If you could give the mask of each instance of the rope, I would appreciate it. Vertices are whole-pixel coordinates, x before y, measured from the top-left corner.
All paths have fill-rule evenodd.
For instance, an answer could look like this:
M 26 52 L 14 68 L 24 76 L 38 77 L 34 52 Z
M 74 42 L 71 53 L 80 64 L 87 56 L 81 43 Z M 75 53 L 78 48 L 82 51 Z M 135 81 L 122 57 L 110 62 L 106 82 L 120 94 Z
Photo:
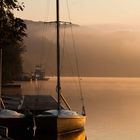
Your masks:
M 80 92 L 82 105 L 82 114 L 85 115 L 86 115 L 85 107 L 84 100 L 83 92 L 81 82 L 80 73 L 79 68 L 78 57 L 76 52 L 75 41 L 74 39 L 72 26 L 71 25 L 71 30 L 73 43 L 73 47 L 75 55 L 76 63 L 77 72 L 78 76 L 78 80 Z
M 76 46 L 75 48 L 76 44 L 75 46 L 75 41 L 74 37 L 73 32 L 72 24 L 69 25 L 71 25 L 70 28 L 71 28 L 72 40 L 73 46 L 72 44 L 74 51 L 74 52 L 76 63 L 76 67 L 78 76 L 78 80 L 80 92 L 82 105 L 82 115 L 86 115 L 85 105 L 84 100 L 84 96 L 83 95 L 81 83 L 80 74 L 79 68 L 78 57 L 76 51 Z M 71 19 L 70 14 L 69 4 L 67 0 L 67 5 L 68 15 L 70 23 L 71 23 Z
M 68 0 L 66 0 L 67 8 L 69 21 L 71 21 L 70 11 L 69 7 L 69 3 Z
M 5 106 L 3 101 L 1 97 L 0 100 L 2 110 L 3 109 L 5 109 Z
M 62 71 L 63 62 L 64 58 L 64 53 L 65 55 L 64 51 L 65 53 L 64 49 L 65 43 L 65 33 L 66 29 L 65 31 L 66 27 L 66 24 L 64 24 L 64 26 L 63 37 L 62 42 L 63 42 L 61 46 L 62 46 L 62 52 L 61 59 L 61 63 L 60 70 Z
M 46 36 L 48 29 L 48 23 L 44 22 L 46 21 L 44 20 L 42 29 L 41 34 L 42 34 L 41 37 L 41 46 L 44 46 L 45 42 L 44 43 L 45 39 L 43 42 L 44 36 L 46 40 L 46 38 L 47 34 Z M 49 3 L 44 5 L 47 5 L 47 8 L 45 9 L 47 9 L 45 13 L 46 20 L 47 22 L 49 18 L 50 6 L 50 0 L 46 1 Z M 43 62 L 44 50 L 43 52 L 43 47 L 40 48 L 42 48 L 40 54 L 41 52 L 40 59 L 40 64 L 45 64 L 45 59 Z M 47 55 L 45 56 L 48 56 L 49 52 L 50 51 L 47 51 Z M 48 60 L 47 58 L 46 60 Z M 46 15 L 46 13 L 47 13 L 47 14 Z M 44 17 L 44 19 L 45 19 L 45 18 Z

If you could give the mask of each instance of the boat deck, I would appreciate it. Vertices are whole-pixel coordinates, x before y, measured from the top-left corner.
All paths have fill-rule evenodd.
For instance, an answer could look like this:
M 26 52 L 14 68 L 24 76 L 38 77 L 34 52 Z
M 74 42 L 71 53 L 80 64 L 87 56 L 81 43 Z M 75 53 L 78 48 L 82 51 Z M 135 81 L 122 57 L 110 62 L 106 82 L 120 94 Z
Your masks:
M 16 96 L 4 97 L 3 95 L 3 100 L 7 109 L 18 110 L 22 112 L 26 111 L 30 111 L 34 114 L 37 114 L 43 111 L 51 109 L 57 109 L 57 101 L 50 95 L 25 95 L 21 98 L 17 98 Z
M 28 109 L 32 111 L 42 111 L 52 109 L 57 109 L 57 103 L 55 99 L 50 95 L 25 95 L 24 98 L 25 96 L 24 101 L 22 106 L 22 110 L 24 110 Z

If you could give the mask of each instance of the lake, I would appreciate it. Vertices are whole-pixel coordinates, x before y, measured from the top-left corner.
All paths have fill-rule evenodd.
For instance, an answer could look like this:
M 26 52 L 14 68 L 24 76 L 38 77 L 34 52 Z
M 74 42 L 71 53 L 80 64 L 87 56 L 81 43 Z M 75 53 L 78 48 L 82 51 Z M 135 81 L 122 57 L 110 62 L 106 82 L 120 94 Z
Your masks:
M 80 80 L 84 97 L 86 109 L 87 119 L 85 130 L 86 135 L 88 140 L 140 140 L 140 78 L 109 78 L 87 77 L 82 77 Z M 81 103 L 78 83 L 77 78 L 73 77 L 62 77 L 62 92 L 71 106 L 73 110 L 81 112 Z M 40 81 L 20 82 L 22 86 L 22 94 L 35 94 L 37 95 L 42 94 L 49 94 L 56 97 L 56 80 L 53 76 L 47 81 Z M 70 139 L 73 140 L 75 139 Z

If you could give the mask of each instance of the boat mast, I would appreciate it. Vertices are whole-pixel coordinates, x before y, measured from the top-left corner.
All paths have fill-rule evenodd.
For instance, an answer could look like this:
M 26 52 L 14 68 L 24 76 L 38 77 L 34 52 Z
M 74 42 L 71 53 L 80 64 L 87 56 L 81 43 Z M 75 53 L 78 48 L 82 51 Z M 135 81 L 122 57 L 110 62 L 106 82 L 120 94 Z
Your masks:
M 3 108 L 4 110 L 5 106 L 1 97 L 2 95 L 2 47 L 0 47 L 0 108 Z
M 1 99 L 2 89 L 2 47 L 0 47 L 0 97 Z
M 61 95 L 60 91 L 61 92 L 60 77 L 60 32 L 59 27 L 60 29 L 59 13 L 59 0 L 56 0 L 56 16 L 57 30 L 57 93 L 58 107 L 58 112 L 59 112 L 61 108 L 60 105 L 60 93 Z

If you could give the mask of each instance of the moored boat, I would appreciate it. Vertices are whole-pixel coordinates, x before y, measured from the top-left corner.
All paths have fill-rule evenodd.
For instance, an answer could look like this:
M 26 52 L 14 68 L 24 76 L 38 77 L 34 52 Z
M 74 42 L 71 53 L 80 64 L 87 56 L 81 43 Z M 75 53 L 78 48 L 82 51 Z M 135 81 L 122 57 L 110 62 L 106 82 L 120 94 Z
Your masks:
M 9 133 L 10 135 L 14 133 L 20 132 L 24 132 L 28 131 L 32 129 L 33 125 L 32 117 L 27 115 L 25 115 L 21 113 L 16 112 L 16 111 L 5 109 L 1 109 L 0 112 L 0 125 L 3 126 L 7 127 L 9 131 Z
M 40 131 L 52 132 L 62 133 L 75 131 L 83 129 L 85 124 L 86 118 L 86 117 L 75 112 L 70 110 L 62 109 L 58 112 L 58 110 L 50 110 L 43 112 L 43 113 L 36 116 L 36 121 L 37 129 Z
M 45 71 L 42 65 L 36 65 L 35 68 L 34 72 L 32 74 L 32 80 L 44 80 L 45 78 Z
M 0 50 L 0 126 L 4 126 L 8 128 L 9 134 L 10 135 L 14 133 L 16 134 L 18 132 L 22 132 L 30 130 L 31 127 L 32 129 L 33 124 L 32 117 L 27 115 L 21 114 L 23 113 L 18 113 L 17 111 L 6 109 L 2 99 L 2 47 Z M 11 83 L 10 85 L 7 86 L 10 87 L 11 87 Z M 16 85 L 15 87 L 17 87 Z M 13 85 L 12 86 L 13 88 Z
M 57 49 L 57 82 L 56 86 L 57 96 L 57 109 L 55 110 L 49 110 L 45 111 L 40 114 L 36 116 L 35 117 L 35 121 L 38 132 L 40 130 L 41 134 L 43 132 L 48 132 L 65 133 L 73 131 L 75 131 L 79 130 L 84 129 L 84 127 L 86 119 L 85 112 L 81 115 L 72 110 L 71 109 L 64 97 L 62 96 L 61 89 L 60 71 L 60 34 L 59 27 L 60 29 L 59 11 L 59 0 L 56 0 L 56 19 L 57 35 L 57 41 L 56 45 Z M 61 107 L 61 103 L 60 100 L 63 100 L 66 105 L 68 109 L 64 109 Z M 84 106 L 83 107 L 84 109 Z

